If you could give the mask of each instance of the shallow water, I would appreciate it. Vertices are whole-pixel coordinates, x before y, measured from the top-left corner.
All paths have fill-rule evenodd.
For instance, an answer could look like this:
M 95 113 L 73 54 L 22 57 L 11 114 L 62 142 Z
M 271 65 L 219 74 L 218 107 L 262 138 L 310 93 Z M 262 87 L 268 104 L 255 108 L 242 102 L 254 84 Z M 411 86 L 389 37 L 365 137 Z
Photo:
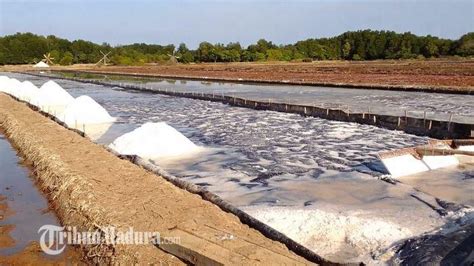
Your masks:
M 38 190 L 30 174 L 30 170 L 22 164 L 21 160 L 17 155 L 15 151 L 7 140 L 0 133 L 0 195 L 6 197 L 6 202 L 9 210 L 13 212 L 11 215 L 7 215 L 3 221 L 0 221 L 0 225 L 13 225 L 14 228 L 10 235 L 15 241 L 14 247 L 0 248 L 0 256 L 12 255 L 21 251 L 32 241 L 39 241 L 40 235 L 37 231 L 42 226 L 46 224 L 60 225 L 54 213 L 48 210 L 48 203 L 44 196 Z

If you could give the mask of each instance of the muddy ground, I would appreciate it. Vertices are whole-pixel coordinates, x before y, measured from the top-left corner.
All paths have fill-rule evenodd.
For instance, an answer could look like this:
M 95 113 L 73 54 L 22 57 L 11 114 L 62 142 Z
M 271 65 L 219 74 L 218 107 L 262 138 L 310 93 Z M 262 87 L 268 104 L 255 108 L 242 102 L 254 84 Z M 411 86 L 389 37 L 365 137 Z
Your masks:
M 80 253 L 73 248 L 67 248 L 64 254 L 56 257 L 46 256 L 41 249 L 39 243 L 34 241 L 32 242 L 21 251 L 8 256 L 0 256 L 0 265 L 86 265 L 81 259 Z M 10 234 L 13 229 L 16 226 L 12 224 L 4 224 L 0 226 L 0 249 L 15 246 L 15 241 Z M 0 225 L 9 215 L 14 215 L 14 211 L 8 208 L 7 199 L 4 195 L 0 195 Z
M 241 81 L 258 81 L 303 84 L 374 87 L 411 89 L 415 88 L 428 90 L 439 89 L 446 91 L 474 91 L 474 59 L 434 59 L 432 60 L 386 60 L 355 62 L 345 61 L 319 61 L 311 63 L 233 63 L 158 65 L 132 66 L 116 66 L 98 67 L 94 65 L 78 65 L 66 67 L 54 67 L 53 69 L 61 70 L 65 69 L 93 71 L 105 73 L 139 74 L 166 77 L 200 78 Z M 17 68 L 21 70 L 31 70 L 31 66 Z M 12 69 L 8 67 L 4 70 Z

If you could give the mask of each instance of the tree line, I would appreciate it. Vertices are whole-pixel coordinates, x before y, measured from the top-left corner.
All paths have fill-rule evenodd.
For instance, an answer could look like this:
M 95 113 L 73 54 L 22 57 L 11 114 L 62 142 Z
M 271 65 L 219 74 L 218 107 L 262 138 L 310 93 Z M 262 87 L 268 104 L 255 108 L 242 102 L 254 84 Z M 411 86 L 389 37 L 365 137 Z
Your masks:
M 38 62 L 43 59 L 43 54 L 50 53 L 56 63 L 67 65 L 75 63 L 96 63 L 102 56 L 100 51 L 107 52 L 111 51 L 111 63 L 119 65 L 139 65 L 151 63 L 163 63 L 169 61 L 172 55 L 180 62 L 184 63 L 201 62 L 244 62 L 267 61 L 299 61 L 328 60 L 362 60 L 428 58 L 446 56 L 454 56 L 469 57 L 474 56 L 474 32 L 468 33 L 457 40 L 444 39 L 433 36 L 418 36 L 409 32 L 401 33 L 386 31 L 363 30 L 347 32 L 335 37 L 325 38 L 309 39 L 286 45 L 277 45 L 262 38 L 258 42 L 243 48 L 239 42 L 233 42 L 225 45 L 220 43 L 214 44 L 207 42 L 200 43 L 197 49 L 190 49 L 183 43 L 176 47 L 172 44 L 164 45 L 137 43 L 129 45 L 112 46 L 106 43 L 98 44 L 89 41 L 81 40 L 70 41 L 53 35 L 46 36 L 36 35 L 32 33 L 20 33 L 0 37 L 0 64 L 24 64 Z

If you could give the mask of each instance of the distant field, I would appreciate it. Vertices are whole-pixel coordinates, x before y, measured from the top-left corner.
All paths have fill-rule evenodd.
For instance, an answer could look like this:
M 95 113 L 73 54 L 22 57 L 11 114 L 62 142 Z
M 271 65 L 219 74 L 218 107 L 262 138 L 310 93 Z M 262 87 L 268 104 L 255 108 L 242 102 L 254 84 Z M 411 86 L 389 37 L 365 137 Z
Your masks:
M 166 77 L 201 78 L 224 80 L 280 82 L 301 84 L 380 87 L 385 88 L 403 88 L 408 89 L 413 88 L 430 90 L 437 89 L 444 91 L 474 91 L 474 59 L 437 59 L 435 60 L 400 60 L 354 61 L 321 61 L 310 63 L 230 63 L 226 64 L 222 63 L 192 64 L 184 65 L 180 64 L 174 65 L 117 66 L 97 67 L 93 65 L 82 65 L 67 67 L 55 67 L 55 69 L 72 69 L 105 73 L 137 74 Z

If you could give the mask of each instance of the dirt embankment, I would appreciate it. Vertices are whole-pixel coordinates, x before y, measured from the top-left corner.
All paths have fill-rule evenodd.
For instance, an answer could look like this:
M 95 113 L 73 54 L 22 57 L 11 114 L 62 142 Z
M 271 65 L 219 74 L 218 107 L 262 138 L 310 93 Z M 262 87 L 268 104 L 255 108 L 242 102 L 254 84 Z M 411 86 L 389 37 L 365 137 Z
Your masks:
M 246 82 L 271 82 L 278 83 L 335 86 L 360 87 L 391 89 L 401 89 L 408 90 L 412 89 L 431 90 L 447 92 L 454 91 L 474 91 L 474 59 L 439 59 L 435 60 L 388 60 L 353 62 L 349 61 L 321 61 L 310 63 L 223 63 L 206 64 L 143 66 L 117 66 L 97 67 L 93 65 L 78 65 L 67 67 L 52 67 L 56 70 L 68 70 L 85 71 L 101 73 L 135 74 L 148 76 L 186 78 Z M 32 70 L 31 66 L 15 68 L 5 68 L 19 71 Z
M 259 232 L 241 223 L 236 216 L 224 212 L 216 206 L 194 194 L 178 188 L 165 180 L 125 160 L 121 160 L 101 147 L 32 110 L 24 104 L 16 101 L 4 94 L 0 94 L 0 126 L 15 145 L 23 156 L 32 162 L 38 183 L 46 193 L 57 213 L 63 225 L 77 226 L 81 230 L 94 230 L 107 226 L 114 226 L 118 230 L 126 232 L 132 226 L 134 231 L 153 232 L 160 232 L 162 236 L 179 237 L 182 245 L 192 246 L 216 260 L 223 260 L 230 264 L 307 264 L 308 262 L 292 253 L 281 243 L 268 239 Z M 83 246 L 84 253 L 88 260 L 96 262 L 109 262 L 127 264 L 135 263 L 146 264 L 152 263 L 177 265 L 184 263 L 176 257 L 150 244 L 136 245 L 103 245 Z

